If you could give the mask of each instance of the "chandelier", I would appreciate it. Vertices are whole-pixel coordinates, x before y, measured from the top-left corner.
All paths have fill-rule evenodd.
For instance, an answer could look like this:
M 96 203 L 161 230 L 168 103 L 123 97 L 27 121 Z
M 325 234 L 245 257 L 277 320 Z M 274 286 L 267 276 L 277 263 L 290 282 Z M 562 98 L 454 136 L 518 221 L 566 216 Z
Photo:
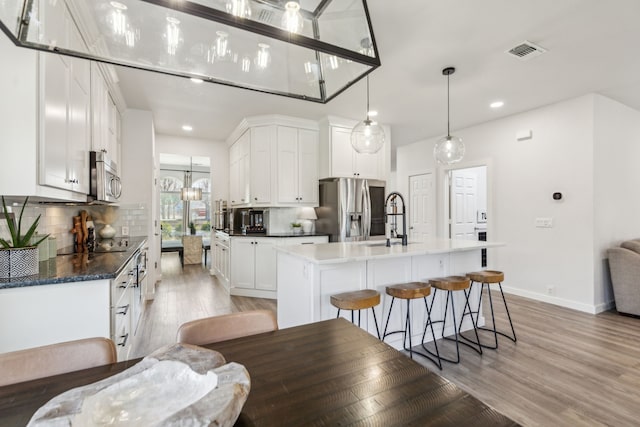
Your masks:
M 47 1 L 18 0 L 0 2 L 0 28 L 18 46 L 125 66 L 323 103 L 327 103 L 381 64 L 365 0 L 305 0 L 301 1 L 281 0 L 69 0 Z

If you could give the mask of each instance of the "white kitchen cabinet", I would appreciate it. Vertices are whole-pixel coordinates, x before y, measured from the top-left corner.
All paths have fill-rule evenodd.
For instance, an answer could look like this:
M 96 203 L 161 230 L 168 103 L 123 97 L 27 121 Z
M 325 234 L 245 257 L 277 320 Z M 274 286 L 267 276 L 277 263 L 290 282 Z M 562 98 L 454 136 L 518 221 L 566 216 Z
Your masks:
M 258 126 L 250 129 L 251 134 L 250 151 L 250 203 L 253 205 L 268 205 L 271 201 L 271 167 L 272 143 L 274 136 L 274 126 Z
M 229 238 L 228 234 L 217 231 L 215 234 L 213 252 L 213 260 L 214 272 L 218 279 L 228 291 L 230 284 L 230 251 Z
M 354 150 L 351 144 L 351 131 L 356 122 L 330 117 L 320 122 L 320 178 L 354 177 L 359 178 L 386 181 L 390 170 L 390 129 L 385 125 L 385 143 L 381 150 L 373 154 L 362 154 Z
M 282 126 L 277 126 L 276 154 L 277 158 L 277 192 L 279 205 L 295 205 L 318 206 L 318 131 Z
M 88 152 L 81 156 L 75 147 L 80 138 L 74 138 L 69 146 L 67 135 L 82 135 L 83 96 L 84 80 L 81 66 L 74 65 L 73 59 L 16 47 L 5 37 L 0 37 L 0 55 L 8 66 L 0 67 L 0 80 L 5 83 L 0 101 L 0 115 L 2 122 L 0 129 L 0 144 L 3 155 L 3 165 L 0 169 L 0 193 L 7 197 L 18 197 L 31 196 L 31 200 L 50 201 L 86 202 L 86 193 L 81 187 L 88 181 Z M 46 180 L 43 172 L 45 159 L 52 161 L 46 165 L 50 180 L 55 180 L 53 185 L 41 183 Z M 73 97 L 72 124 L 69 124 L 69 108 Z M 69 76 L 72 72 L 78 88 L 70 84 Z M 85 167 L 77 165 L 85 162 L 87 166 L 86 174 L 77 172 Z M 65 179 L 78 179 L 79 183 L 64 183 Z M 44 104 L 45 92 L 50 103 Z M 81 142 L 89 143 L 90 137 Z
M 86 194 L 89 192 L 89 164 L 88 153 L 91 139 L 90 128 L 90 113 L 89 70 L 88 61 L 44 53 L 40 57 L 40 113 L 41 117 L 39 142 L 40 165 L 39 184 Z M 55 15 L 59 24 L 54 27 L 48 23 L 44 27 L 45 34 L 53 38 L 69 39 L 71 46 L 78 48 L 83 42 L 63 3 L 53 3 L 45 2 L 46 6 L 42 13 L 48 16 Z
M 245 205 L 249 202 L 250 192 L 249 186 L 251 181 L 247 175 L 251 170 L 250 159 L 250 153 L 251 133 L 247 131 L 230 147 L 230 188 L 231 206 L 238 206 Z
M 259 237 L 235 237 L 231 238 L 231 295 L 252 296 L 266 298 L 275 298 L 276 282 L 276 257 L 274 249 L 277 242 L 277 238 Z
M 245 118 L 231 134 L 228 139 L 230 163 L 230 200 L 232 206 L 240 207 L 295 206 L 318 206 L 318 128 L 316 122 L 286 116 L 271 115 Z
M 91 64 L 91 114 L 92 136 L 92 150 L 105 152 L 113 162 L 114 160 L 118 168 L 120 164 L 120 127 L 121 117 L 113 100 L 109 92 L 108 86 L 100 69 L 100 65 L 95 62 Z

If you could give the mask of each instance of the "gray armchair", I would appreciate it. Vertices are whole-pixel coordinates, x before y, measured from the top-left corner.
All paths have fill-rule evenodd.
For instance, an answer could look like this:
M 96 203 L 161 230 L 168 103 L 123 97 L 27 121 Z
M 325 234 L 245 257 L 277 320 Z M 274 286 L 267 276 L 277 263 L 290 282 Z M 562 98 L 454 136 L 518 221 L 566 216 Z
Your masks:
M 624 314 L 628 314 L 640 316 L 640 239 L 638 240 L 632 240 L 623 242 L 620 247 L 608 249 L 608 254 L 610 269 L 616 307 L 617 311 Z

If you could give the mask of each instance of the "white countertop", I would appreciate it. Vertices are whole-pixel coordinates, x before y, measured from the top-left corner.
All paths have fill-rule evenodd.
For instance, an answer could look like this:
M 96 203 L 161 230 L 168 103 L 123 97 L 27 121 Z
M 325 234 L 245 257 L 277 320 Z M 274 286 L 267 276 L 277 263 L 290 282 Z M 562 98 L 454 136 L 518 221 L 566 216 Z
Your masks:
M 384 240 L 379 240 L 363 242 L 337 243 L 331 243 L 307 245 L 298 245 L 279 247 L 275 247 L 275 250 L 318 264 L 326 264 L 368 260 L 374 259 L 448 253 L 504 246 L 505 243 L 463 240 L 437 239 L 431 239 L 426 242 L 410 242 L 407 246 L 403 246 L 398 242 L 387 248 Z

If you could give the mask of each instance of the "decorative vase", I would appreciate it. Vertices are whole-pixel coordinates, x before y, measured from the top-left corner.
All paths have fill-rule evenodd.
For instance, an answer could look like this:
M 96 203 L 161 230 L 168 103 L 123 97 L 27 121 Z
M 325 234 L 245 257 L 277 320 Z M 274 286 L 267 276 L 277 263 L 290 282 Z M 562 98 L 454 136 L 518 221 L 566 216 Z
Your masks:
M 109 224 L 105 224 L 104 226 L 99 232 L 100 237 L 104 239 L 109 239 L 113 238 L 116 234 L 116 230 Z
M 31 247 L 19 248 L 6 248 L 0 249 L 0 278 L 8 278 L 28 276 L 33 275 L 37 275 L 39 271 L 38 249 L 35 245 Z

